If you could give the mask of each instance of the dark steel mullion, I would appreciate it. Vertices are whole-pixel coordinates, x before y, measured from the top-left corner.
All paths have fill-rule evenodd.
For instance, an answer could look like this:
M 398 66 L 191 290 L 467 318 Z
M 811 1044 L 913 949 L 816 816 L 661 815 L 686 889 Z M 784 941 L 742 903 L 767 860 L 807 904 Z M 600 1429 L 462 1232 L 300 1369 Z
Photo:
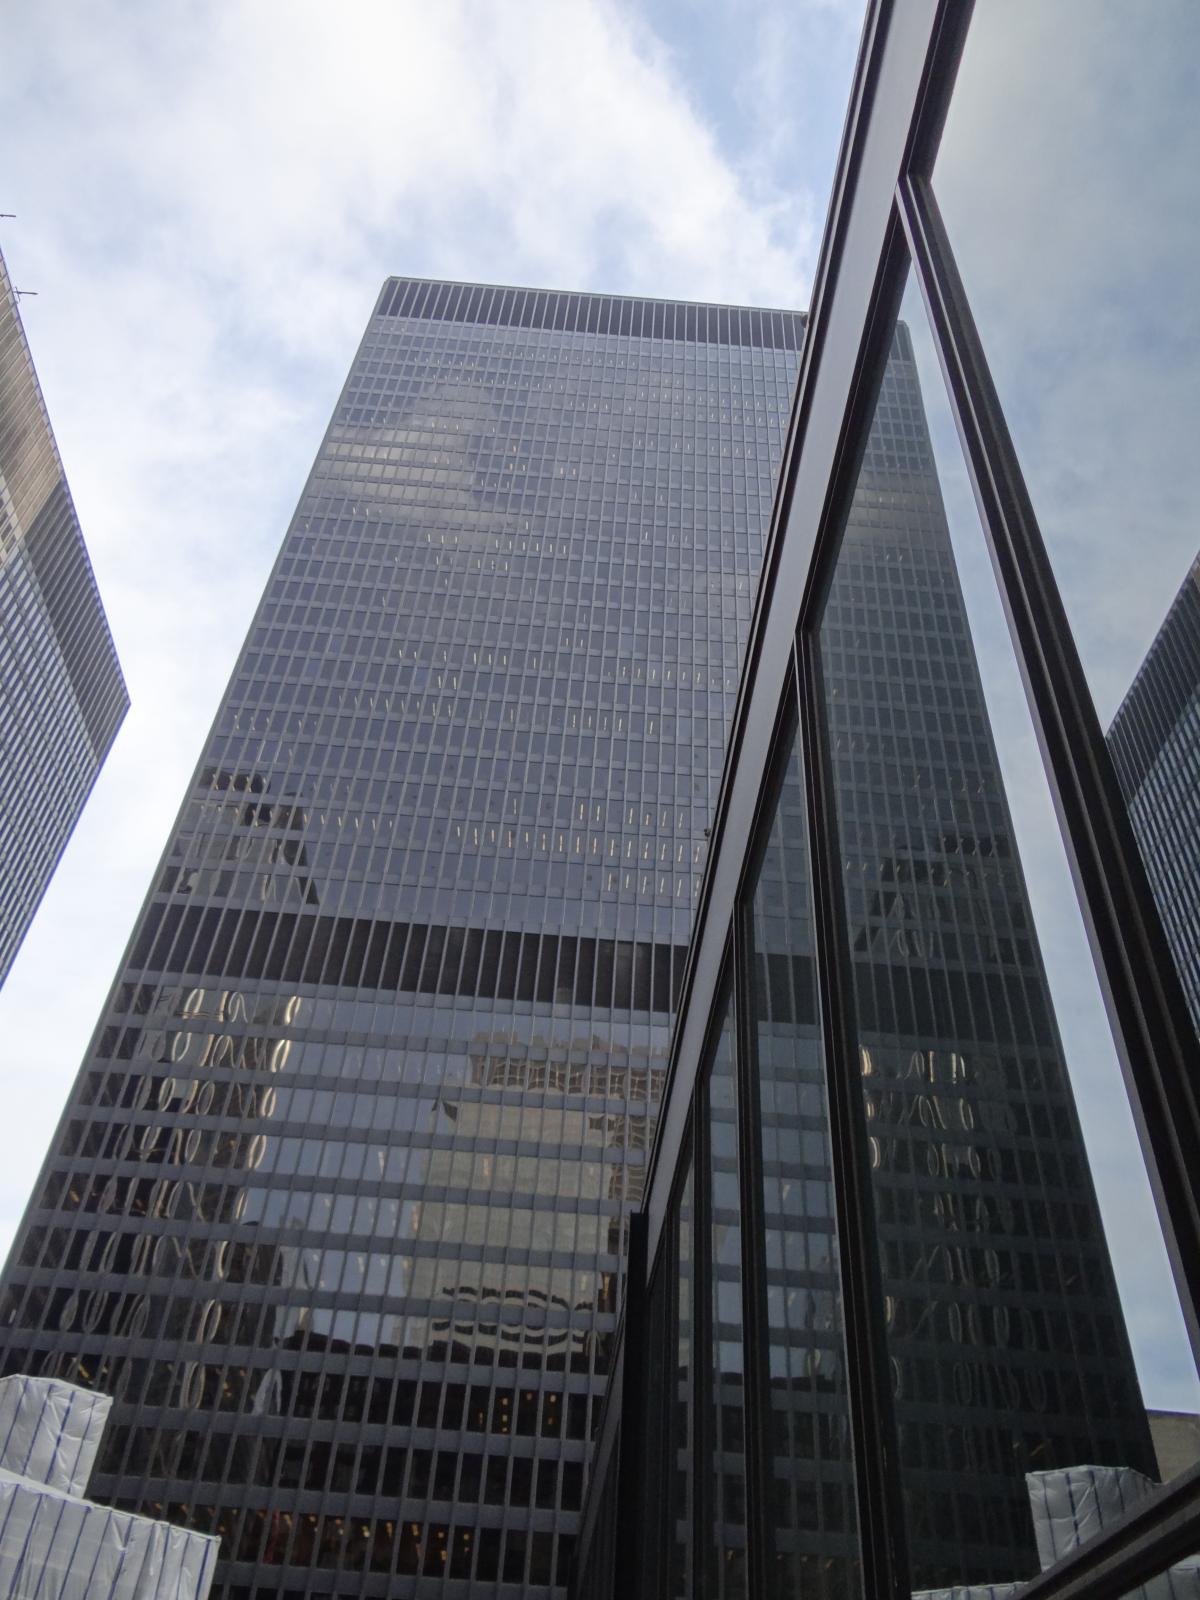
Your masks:
M 899 1449 L 894 1410 L 868 1137 L 861 1077 L 859 1038 L 845 904 L 835 795 L 816 625 L 798 638 L 799 715 L 804 771 L 814 925 L 815 960 L 830 1129 L 831 1160 L 859 1539 L 862 1559 L 862 1593 L 874 1600 L 909 1600 L 911 1593 Z
M 619 1535 L 615 1552 L 613 1593 L 617 1600 L 639 1600 L 644 1566 L 642 1554 L 647 1532 L 645 1512 L 646 1421 L 649 1290 L 647 1279 L 648 1220 L 644 1210 L 630 1213 L 623 1329 L 624 1348 L 619 1447 L 613 1468 L 617 1471 L 616 1518 Z
M 699 1075 L 692 1111 L 694 1258 L 693 1340 L 696 1350 L 693 1377 L 692 1495 L 692 1595 L 698 1600 L 706 1593 L 716 1519 L 712 1489 L 714 1433 L 711 1410 L 718 1398 L 714 1381 L 712 1297 L 714 1277 L 712 1269 L 712 1168 L 708 1068 Z M 723 979 L 717 983 L 717 1015 L 728 1002 L 728 982 Z
M 1197 1038 L 1107 748 L 1068 619 L 932 188 L 925 178 L 907 177 L 897 187 L 897 205 L 927 310 L 982 521 L 1140 1134 L 1194 1354 L 1200 1359 L 1200 1114 L 1193 1071 Z
M 757 1039 L 754 1024 L 752 964 L 754 953 L 751 910 L 743 890 L 733 917 L 733 993 L 735 1020 L 734 1084 L 737 1107 L 738 1177 L 740 1194 L 744 1381 L 745 1385 L 744 1425 L 746 1494 L 747 1592 L 753 1597 L 772 1593 L 771 1576 L 775 1561 L 772 1521 L 770 1515 L 771 1400 L 769 1366 L 765 1236 Z

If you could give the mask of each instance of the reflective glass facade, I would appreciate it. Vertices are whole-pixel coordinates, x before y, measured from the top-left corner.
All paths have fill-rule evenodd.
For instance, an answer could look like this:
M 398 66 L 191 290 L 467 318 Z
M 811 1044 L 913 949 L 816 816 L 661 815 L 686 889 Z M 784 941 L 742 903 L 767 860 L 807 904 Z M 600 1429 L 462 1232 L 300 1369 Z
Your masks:
M 1108 731 L 1107 741 L 1196 1026 L 1200 1028 L 1200 703 L 1200 559 L 1192 567 Z
M 15 1249 L 2 1294 L 3 1370 L 53 1371 L 118 1397 L 94 1489 L 104 1499 L 222 1535 L 221 1595 L 545 1592 L 566 1581 L 616 1324 L 625 1218 L 640 1201 L 667 1043 L 799 359 L 801 319 L 793 314 L 391 279 L 381 295 L 204 751 Z
M 5 977 L 128 707 L 129 701 L 20 318 L 16 295 L 0 256 L 0 983 Z

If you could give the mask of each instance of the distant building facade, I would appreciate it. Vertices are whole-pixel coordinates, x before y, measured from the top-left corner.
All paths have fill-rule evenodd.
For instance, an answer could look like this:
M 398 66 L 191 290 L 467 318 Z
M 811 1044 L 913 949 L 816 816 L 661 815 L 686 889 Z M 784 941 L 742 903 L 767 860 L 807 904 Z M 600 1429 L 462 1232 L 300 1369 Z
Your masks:
M 1200 1029 L 1200 557 L 1194 562 L 1109 729 L 1106 739 L 1195 1021 Z
M 129 705 L 128 696 L 22 326 L 16 295 L 0 256 L 0 984 L 4 980 Z

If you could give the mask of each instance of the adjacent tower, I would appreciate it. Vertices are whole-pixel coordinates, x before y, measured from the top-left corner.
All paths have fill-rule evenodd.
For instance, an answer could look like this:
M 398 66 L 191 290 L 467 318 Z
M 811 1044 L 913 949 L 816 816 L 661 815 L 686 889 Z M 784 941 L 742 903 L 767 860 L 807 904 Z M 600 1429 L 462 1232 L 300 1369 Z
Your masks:
M 130 703 L 23 329 L 16 296 L 0 256 L 0 984 L 4 980 Z
M 1200 744 L 1200 557 L 1194 562 L 1109 729 L 1106 739 L 1197 1028 L 1200 1024 L 1200 797 L 1197 790 L 1196 765 Z
M 535 1592 L 565 1580 L 616 1321 L 624 1219 L 640 1198 L 671 1017 L 798 363 L 802 321 L 796 313 L 397 279 L 384 287 L 203 753 L 12 1257 L 3 1298 L 3 1369 L 51 1372 L 110 1391 L 118 1398 L 95 1488 L 102 1497 L 223 1536 L 218 1591 L 234 1596 L 376 1595 L 492 1593 L 497 1581 Z

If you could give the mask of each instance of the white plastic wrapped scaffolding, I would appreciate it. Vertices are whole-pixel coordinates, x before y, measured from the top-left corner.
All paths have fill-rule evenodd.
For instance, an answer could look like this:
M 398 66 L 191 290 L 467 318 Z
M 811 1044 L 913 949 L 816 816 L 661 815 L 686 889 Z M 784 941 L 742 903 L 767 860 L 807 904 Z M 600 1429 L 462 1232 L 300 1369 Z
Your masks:
M 60 1381 L 19 1375 L 0 1378 L 0 1469 L 79 1498 L 85 1493 L 111 1406 L 111 1399 Z
M 1040 1564 L 1043 1572 L 1103 1530 L 1160 1487 L 1144 1475 L 1131 1468 L 1079 1466 L 1025 1475 Z M 1124 1600 L 1200 1600 L 1200 1555 L 1179 1563 L 1127 1595 Z M 915 1593 L 912 1600 L 1016 1600 L 1026 1586 L 1023 1582 L 958 1586 Z
M 958 1585 L 948 1588 L 915 1592 L 912 1600 L 1017 1600 L 1025 1587 L 1024 1583 L 1003 1582 L 998 1584 L 974 1585 Z
M 1039 1556 L 1043 1571 L 1093 1537 L 1155 1491 L 1160 1486 L 1136 1470 L 1129 1468 L 1079 1466 L 1026 1475 Z M 1187 1559 L 1133 1591 L 1125 1600 L 1200 1600 L 1200 1556 Z
M 83 1498 L 111 1401 L 56 1380 L 15 1377 L 0 1380 L 0 1600 L 203 1600 L 207 1600 L 219 1547 L 219 1540 L 165 1523 L 100 1506 Z

